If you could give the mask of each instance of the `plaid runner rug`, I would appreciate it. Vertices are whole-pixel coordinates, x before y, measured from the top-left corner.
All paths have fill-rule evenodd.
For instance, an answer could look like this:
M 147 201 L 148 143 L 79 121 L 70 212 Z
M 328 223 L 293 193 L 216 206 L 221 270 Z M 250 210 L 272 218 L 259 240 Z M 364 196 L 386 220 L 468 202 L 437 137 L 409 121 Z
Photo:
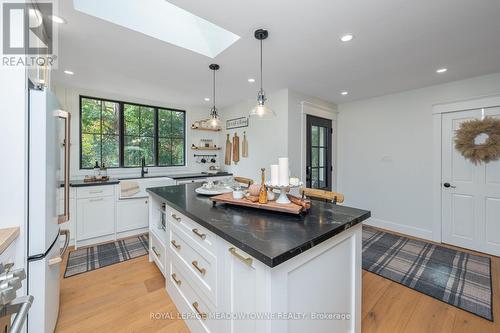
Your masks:
M 389 279 L 454 306 L 484 318 L 493 321 L 492 308 L 492 286 L 490 258 L 471 254 L 436 245 L 431 243 L 407 238 L 384 232 L 364 225 L 363 230 L 363 246 L 362 263 L 363 269 Z
M 83 248 L 70 252 L 64 276 L 65 278 L 108 266 L 142 256 L 148 254 L 148 234 L 144 234 L 136 237 L 129 238 L 111 242 Z

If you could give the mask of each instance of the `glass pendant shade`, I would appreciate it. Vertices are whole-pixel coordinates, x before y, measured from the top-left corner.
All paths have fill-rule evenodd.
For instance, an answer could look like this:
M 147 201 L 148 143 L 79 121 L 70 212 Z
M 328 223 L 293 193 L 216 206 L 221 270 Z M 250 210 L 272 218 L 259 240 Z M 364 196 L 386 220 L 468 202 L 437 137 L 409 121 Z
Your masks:
M 216 108 L 214 106 L 211 110 L 209 122 L 209 126 L 214 129 L 219 127 L 220 125 L 220 119 Z
M 266 97 L 265 98 L 265 93 L 261 90 L 258 95 L 258 101 L 256 106 L 250 111 L 249 115 L 256 118 L 261 119 L 267 119 L 272 118 L 276 116 L 276 113 L 271 109 L 265 105 Z

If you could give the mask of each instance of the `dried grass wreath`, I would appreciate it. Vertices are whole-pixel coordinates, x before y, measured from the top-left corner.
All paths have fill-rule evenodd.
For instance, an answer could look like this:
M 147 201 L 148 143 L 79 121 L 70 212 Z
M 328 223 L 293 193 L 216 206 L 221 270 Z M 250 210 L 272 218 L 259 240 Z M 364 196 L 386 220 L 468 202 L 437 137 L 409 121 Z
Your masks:
M 456 132 L 455 143 L 455 148 L 467 159 L 476 164 L 483 162 L 485 163 L 500 159 L 500 120 L 492 117 L 487 117 L 482 120 L 478 119 L 463 122 L 460 127 Z

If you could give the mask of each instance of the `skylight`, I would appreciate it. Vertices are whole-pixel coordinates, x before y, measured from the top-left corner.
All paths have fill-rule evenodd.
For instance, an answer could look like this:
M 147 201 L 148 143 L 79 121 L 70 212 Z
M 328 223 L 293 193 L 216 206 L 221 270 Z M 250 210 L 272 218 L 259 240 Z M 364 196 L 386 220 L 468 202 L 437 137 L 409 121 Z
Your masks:
M 241 37 L 164 0 L 150 0 L 146 1 L 136 0 L 73 0 L 74 8 L 79 11 L 161 40 L 166 42 L 201 54 L 213 58 L 230 46 Z

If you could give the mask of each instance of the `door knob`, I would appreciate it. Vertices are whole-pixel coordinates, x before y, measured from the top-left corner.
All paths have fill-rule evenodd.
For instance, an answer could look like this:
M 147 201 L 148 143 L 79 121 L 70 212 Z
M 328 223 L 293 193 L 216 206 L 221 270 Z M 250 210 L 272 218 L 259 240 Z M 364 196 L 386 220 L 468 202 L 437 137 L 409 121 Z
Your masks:
M 446 188 L 456 188 L 456 186 L 451 185 L 451 184 L 447 182 L 442 185 Z

